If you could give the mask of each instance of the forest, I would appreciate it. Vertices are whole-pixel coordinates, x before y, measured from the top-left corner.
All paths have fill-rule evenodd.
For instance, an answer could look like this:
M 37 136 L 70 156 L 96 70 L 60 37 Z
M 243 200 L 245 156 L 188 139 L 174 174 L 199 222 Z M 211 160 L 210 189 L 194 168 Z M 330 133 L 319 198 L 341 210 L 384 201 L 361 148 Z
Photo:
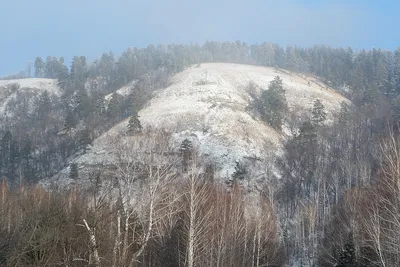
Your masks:
M 63 58 L 49 56 L 44 61 L 40 56 L 22 72 L 1 79 L 36 77 L 56 79 L 63 93 L 58 97 L 47 92 L 36 95 L 21 92 L 8 108 L 11 116 L 0 116 L 0 173 L 2 180 L 0 195 L 0 264 L 11 266 L 251 266 L 391 267 L 400 265 L 400 49 L 389 51 L 378 49 L 355 51 L 351 49 L 316 46 L 308 48 L 284 47 L 269 43 L 250 45 L 238 42 L 207 42 L 202 45 L 163 45 L 127 49 L 117 59 L 111 51 L 89 64 L 84 56 L 74 56 L 70 67 L 66 66 Z M 288 110 L 279 78 L 275 79 L 254 104 L 263 120 L 280 132 L 289 120 L 294 130 L 283 145 L 283 153 L 272 163 L 278 172 L 268 174 L 264 188 L 251 194 L 242 189 L 239 180 L 253 178 L 239 163 L 230 186 L 214 180 L 212 167 L 198 165 L 196 152 L 187 141 L 181 144 L 180 153 L 172 153 L 169 134 L 163 131 L 151 132 L 141 128 L 137 113 L 151 98 L 154 91 L 167 87 L 173 75 L 191 66 L 207 62 L 222 62 L 265 66 L 316 77 L 349 99 L 352 103 L 342 103 L 332 122 L 327 123 L 323 104 L 316 99 L 310 116 L 296 117 L 297 110 Z M 95 138 L 125 118 L 130 118 L 131 131 L 141 131 L 141 141 L 121 144 L 116 140 L 109 140 L 117 148 L 117 163 L 110 167 L 98 166 L 89 174 L 90 188 L 43 188 L 39 182 L 66 167 L 73 155 L 86 152 Z M 145 147 L 147 157 L 141 165 L 136 162 L 138 146 Z M 127 84 L 132 88 L 129 95 L 122 97 L 114 91 Z M 171 155 L 168 162 L 159 162 L 153 153 Z M 70 166 L 70 178 L 79 179 L 78 166 Z M 19 91 L 14 84 L 4 90 Z M 178 171 L 174 168 L 178 163 L 185 166 Z M 105 95 L 111 95 L 108 101 L 104 101 Z

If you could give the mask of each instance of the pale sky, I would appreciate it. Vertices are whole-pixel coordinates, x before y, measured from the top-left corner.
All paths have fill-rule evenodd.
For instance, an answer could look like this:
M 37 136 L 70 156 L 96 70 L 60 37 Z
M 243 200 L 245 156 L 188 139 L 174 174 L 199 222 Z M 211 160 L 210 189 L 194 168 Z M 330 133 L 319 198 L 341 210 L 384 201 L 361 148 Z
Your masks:
M 144 47 L 150 44 L 189 43 L 202 43 L 208 40 L 227 41 L 240 40 L 252 44 L 266 41 L 286 45 L 311 46 L 315 44 L 322 44 L 338 47 L 351 47 L 357 50 L 374 47 L 393 50 L 400 45 L 400 22 L 397 16 L 400 10 L 400 1 L 378 0 L 338 0 L 334 1 L 314 0 L 228 0 L 99 0 L 35 0 L 0 0 L 0 23 L 1 27 L 0 50 L 0 76 L 18 72 L 24 69 L 28 61 L 33 61 L 38 56 L 65 56 L 67 63 L 75 55 L 85 55 L 90 60 L 98 57 L 104 52 L 112 51 L 117 55 L 130 46 Z

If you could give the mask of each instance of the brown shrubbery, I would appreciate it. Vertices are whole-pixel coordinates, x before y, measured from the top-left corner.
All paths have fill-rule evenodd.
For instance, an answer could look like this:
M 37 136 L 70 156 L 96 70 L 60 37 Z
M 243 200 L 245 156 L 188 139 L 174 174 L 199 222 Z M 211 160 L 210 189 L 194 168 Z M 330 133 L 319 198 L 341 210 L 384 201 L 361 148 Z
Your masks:
M 39 187 L 10 189 L 3 183 L 0 198 L 1 215 L 0 220 L 0 263 L 9 266 L 235 266 L 282 266 L 285 259 L 278 237 L 278 226 L 272 203 L 265 197 L 256 198 L 259 203 L 248 203 L 240 188 L 233 188 L 230 193 L 222 186 L 203 179 L 201 174 L 193 171 L 164 187 L 159 188 L 154 195 L 152 212 L 148 206 L 149 200 L 135 199 L 136 205 L 146 205 L 138 215 L 133 208 L 131 213 L 124 211 L 119 199 L 102 193 L 85 192 L 75 189 L 68 191 L 52 190 L 46 191 Z

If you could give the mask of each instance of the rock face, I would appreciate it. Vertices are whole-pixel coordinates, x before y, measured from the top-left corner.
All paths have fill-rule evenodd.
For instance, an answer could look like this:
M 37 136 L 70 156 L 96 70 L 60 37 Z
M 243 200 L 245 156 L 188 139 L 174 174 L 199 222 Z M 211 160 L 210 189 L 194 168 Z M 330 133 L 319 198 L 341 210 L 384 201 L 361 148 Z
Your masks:
M 269 83 L 278 75 L 282 78 L 287 100 L 290 108 L 310 110 L 316 98 L 321 99 L 329 115 L 340 107 L 340 102 L 348 100 L 312 77 L 301 76 L 284 71 L 271 68 L 233 64 L 210 63 L 188 69 L 174 76 L 169 87 L 157 92 L 153 98 L 144 109 L 139 112 L 140 120 L 144 128 L 148 127 L 162 129 L 172 133 L 173 145 L 179 149 L 180 143 L 186 138 L 190 140 L 204 161 L 213 165 L 215 170 L 215 176 L 221 179 L 229 180 L 234 172 L 238 162 L 249 164 L 271 161 L 271 156 L 279 152 L 281 138 L 285 138 L 284 134 L 277 132 L 255 116 L 248 108 L 252 100 L 251 94 L 247 90 L 249 82 L 255 82 L 261 89 L 268 88 Z M 90 152 L 72 160 L 81 166 L 92 165 L 101 162 L 106 162 L 110 151 L 106 146 L 108 136 L 125 135 L 129 119 L 120 123 L 95 141 Z M 258 168 L 260 175 L 267 170 Z

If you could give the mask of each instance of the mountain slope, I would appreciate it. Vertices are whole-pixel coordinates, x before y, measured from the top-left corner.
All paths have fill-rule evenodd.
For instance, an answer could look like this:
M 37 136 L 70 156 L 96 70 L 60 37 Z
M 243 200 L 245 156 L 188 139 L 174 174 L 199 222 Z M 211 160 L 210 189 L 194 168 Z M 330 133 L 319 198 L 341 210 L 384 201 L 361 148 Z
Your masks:
M 6 87 L 11 85 L 13 84 L 18 85 L 20 89 L 35 89 L 41 91 L 47 90 L 50 93 L 58 94 L 60 93 L 60 89 L 57 84 L 59 84 L 58 83 L 57 79 L 35 78 L 24 78 L 26 79 L 5 80 L 0 80 L 0 88 Z
M 60 95 L 60 90 L 57 79 L 31 78 L 24 78 L 26 79 L 4 80 L 0 80 L 0 114 L 3 115 L 12 116 L 10 113 L 14 106 L 13 100 L 16 100 L 17 95 L 26 94 L 27 98 L 31 98 L 38 95 L 42 92 L 47 91 L 49 94 Z
M 285 71 L 262 67 L 233 64 L 211 63 L 188 69 L 174 76 L 170 86 L 157 92 L 147 106 L 139 112 L 141 123 L 146 128 L 164 129 L 173 134 L 174 146 L 178 149 L 181 142 L 186 138 L 190 139 L 204 161 L 214 165 L 216 177 L 229 179 L 235 170 L 236 162 L 240 162 L 249 165 L 259 162 L 264 163 L 264 169 L 266 161 L 271 161 L 271 156 L 279 152 L 280 140 L 286 136 L 271 128 L 264 122 L 256 118 L 248 108 L 253 98 L 247 89 L 248 82 L 253 82 L 261 88 L 267 88 L 269 83 L 278 75 L 282 78 L 288 102 L 290 108 L 300 108 L 304 110 L 310 110 L 316 98 L 321 99 L 326 108 L 328 115 L 339 109 L 340 103 L 347 100 L 342 96 L 313 78 L 289 73 Z M 90 165 L 108 161 L 107 155 L 112 149 L 107 143 L 108 136 L 121 136 L 126 133 L 128 120 L 124 120 L 95 141 L 91 151 L 72 160 L 81 166 Z M 60 173 L 65 177 L 67 168 Z

